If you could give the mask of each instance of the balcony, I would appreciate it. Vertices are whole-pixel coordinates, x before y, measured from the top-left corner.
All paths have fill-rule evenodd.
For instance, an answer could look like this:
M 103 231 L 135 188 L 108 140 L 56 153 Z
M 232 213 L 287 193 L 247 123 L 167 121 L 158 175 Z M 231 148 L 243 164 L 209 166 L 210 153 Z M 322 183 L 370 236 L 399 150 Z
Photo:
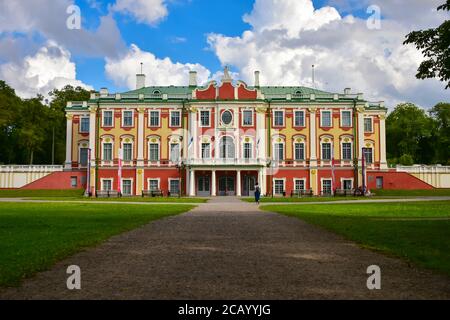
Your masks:
M 262 166 L 267 166 L 267 161 L 263 159 L 189 159 L 184 163 L 189 166 Z

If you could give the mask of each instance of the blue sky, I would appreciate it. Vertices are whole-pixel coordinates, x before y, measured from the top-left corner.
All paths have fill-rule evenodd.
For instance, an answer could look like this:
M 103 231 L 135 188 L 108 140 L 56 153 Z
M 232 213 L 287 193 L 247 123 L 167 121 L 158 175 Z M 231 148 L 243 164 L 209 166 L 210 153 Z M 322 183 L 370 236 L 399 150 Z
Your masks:
M 252 84 L 254 71 L 261 71 L 261 85 L 297 85 L 312 86 L 311 65 L 316 65 L 315 87 L 326 91 L 339 92 L 350 86 L 354 92 L 362 92 L 369 101 L 385 101 L 389 107 L 401 102 L 412 102 L 428 108 L 441 101 L 450 101 L 449 91 L 437 80 L 418 81 L 414 76 L 423 57 L 413 46 L 403 46 L 405 35 L 413 30 L 435 27 L 450 17 L 445 13 L 437 13 L 436 8 L 443 0 L 409 0 L 406 8 L 401 1 L 376 0 L 379 17 L 367 12 L 373 0 L 115 0 L 0 0 L 0 79 L 7 81 L 21 97 L 31 97 L 39 93 L 45 95 L 54 88 L 70 84 L 97 90 L 105 86 L 112 92 L 128 91 L 135 86 L 135 75 L 139 68 L 139 63 L 143 61 L 148 85 L 186 85 L 188 72 L 194 70 L 198 71 L 200 84 L 219 79 L 223 65 L 229 65 L 234 77 Z M 81 30 L 71 30 L 66 26 L 67 10 L 73 3 L 80 8 L 82 23 Z M 377 28 L 370 27 L 369 21 L 381 22 Z

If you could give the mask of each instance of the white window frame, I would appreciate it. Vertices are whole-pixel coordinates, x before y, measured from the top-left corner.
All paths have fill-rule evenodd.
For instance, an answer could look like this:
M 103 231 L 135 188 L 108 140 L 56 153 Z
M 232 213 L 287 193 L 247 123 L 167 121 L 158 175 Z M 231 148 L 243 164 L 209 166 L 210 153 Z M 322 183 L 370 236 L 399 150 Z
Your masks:
M 273 178 L 272 182 L 273 190 L 272 189 L 273 195 L 283 195 L 282 193 L 280 194 L 281 193 L 276 193 L 275 190 L 276 190 L 276 186 L 275 182 L 278 181 L 282 181 L 283 183 L 283 192 L 286 192 L 286 178 Z
M 161 182 L 160 178 L 148 178 L 147 181 L 147 191 L 151 191 L 150 186 L 150 181 L 157 181 L 157 190 L 161 190 L 161 186 L 160 182 Z
M 333 179 L 331 178 L 321 178 L 320 193 L 322 196 L 324 193 L 324 189 L 323 185 L 324 181 L 330 181 L 331 191 L 330 195 L 331 194 L 332 195 L 334 191 L 333 188 Z
M 82 144 L 85 143 L 88 145 L 90 141 L 82 140 L 78 142 L 78 163 L 79 167 L 84 168 L 86 168 L 88 165 L 90 160 L 89 157 L 89 146 L 83 147 Z M 81 149 L 87 149 L 87 162 L 86 166 L 82 166 L 81 161 Z
M 350 141 L 346 142 L 342 140 L 341 143 L 340 149 L 341 153 L 341 161 L 348 162 L 352 161 L 353 159 L 353 152 L 354 154 L 353 145 L 353 141 Z M 350 144 L 350 159 L 344 159 L 344 144 Z
M 113 128 L 114 126 L 114 110 L 106 109 L 108 110 L 102 110 L 102 127 L 109 128 Z M 105 122 L 105 113 L 107 112 L 111 112 L 112 116 L 111 117 L 111 125 L 106 125 Z
M 180 110 L 170 110 L 169 113 L 169 127 L 174 128 L 181 128 L 182 124 L 182 114 Z M 173 125 L 172 122 L 172 116 L 174 113 L 178 113 L 179 115 L 179 125 Z
M 115 157 L 115 156 L 114 147 L 115 149 L 114 143 L 114 139 L 110 138 L 111 140 L 110 142 L 106 142 L 104 137 L 103 139 L 102 137 L 101 148 L 101 161 L 104 162 L 113 162 Z M 104 153 L 104 144 L 111 144 L 111 160 L 105 160 Z
M 272 147 L 272 160 L 275 161 L 284 162 L 286 159 L 286 145 L 285 140 L 284 140 L 280 142 L 274 141 L 273 140 Z M 278 144 L 284 145 L 283 146 L 283 159 L 276 159 L 275 154 L 276 154 L 276 150 L 275 146 Z
M 130 181 L 131 181 L 130 192 L 131 193 L 126 195 L 127 196 L 132 196 L 135 194 L 133 193 L 134 187 L 134 179 L 132 178 L 122 178 L 121 181 L 121 191 L 122 195 L 125 195 L 123 192 L 124 190 L 123 183 L 125 180 Z
M 168 192 L 171 192 L 172 194 L 171 189 L 171 181 L 178 181 L 178 184 L 179 188 L 178 192 L 181 193 L 182 189 L 181 191 L 181 182 L 180 178 L 168 178 Z
M 199 127 L 203 128 L 207 128 L 211 127 L 211 110 L 203 109 L 202 109 L 198 111 L 199 121 Z M 202 112 L 207 112 L 208 114 L 208 124 L 203 124 L 202 121 Z
M 82 116 L 80 117 L 79 128 L 79 133 L 81 133 L 86 134 L 90 132 L 90 117 L 88 116 Z M 82 123 L 84 119 L 87 119 L 88 124 L 88 128 L 87 131 L 83 131 L 82 128 Z
M 306 122 L 306 118 L 305 110 L 295 109 L 294 108 L 294 113 L 293 122 L 294 120 L 293 126 L 294 128 L 305 127 Z M 301 125 L 298 125 L 296 124 L 297 120 L 297 112 L 301 112 L 303 115 L 303 121 Z
M 148 109 L 148 127 L 151 128 L 159 128 L 161 125 L 161 111 L 159 110 L 154 109 L 150 109 L 149 111 Z M 151 122 L 151 115 L 153 112 L 158 113 L 158 125 L 152 125 Z
M 172 163 L 178 163 L 181 159 L 181 147 L 182 149 L 181 143 L 177 142 L 178 143 L 170 142 L 169 143 L 169 161 Z M 172 156 L 172 145 L 176 145 L 178 146 L 178 150 L 177 161 L 173 161 Z
M 124 110 L 122 110 L 122 127 L 125 128 L 133 128 L 134 126 L 134 110 L 126 109 Z M 124 117 L 125 112 L 131 112 L 131 118 L 132 122 L 131 125 L 125 125 L 125 115 Z
M 122 157 L 123 157 L 122 161 L 126 162 L 130 162 L 134 161 L 134 143 L 133 139 L 130 138 L 130 142 L 125 142 L 124 140 L 126 139 L 123 139 L 121 143 Z M 127 144 L 131 144 L 131 159 L 129 160 L 125 160 L 124 158 L 125 153 L 124 152 L 124 145 Z
M 303 181 L 304 189 L 301 190 L 307 190 L 306 187 L 306 178 L 294 178 L 293 181 L 293 190 L 300 190 L 296 188 L 296 185 L 297 181 Z
M 204 160 L 211 159 L 212 157 L 212 143 L 210 141 L 206 142 L 202 142 L 201 140 L 200 145 L 200 154 L 199 158 Z M 209 146 L 209 151 L 206 158 L 204 157 L 203 156 L 203 144 L 208 144 Z
M 273 116 L 272 122 L 272 126 L 275 128 L 280 128 L 285 126 L 285 110 L 277 109 L 273 111 L 272 117 Z M 277 112 L 281 112 L 283 114 L 282 117 L 282 121 L 283 121 L 282 125 L 276 125 L 275 122 L 276 118 L 276 114 Z
M 147 158 L 148 158 L 148 162 L 160 162 L 161 160 L 161 143 L 159 139 L 155 142 L 149 141 L 152 139 L 150 139 L 147 144 L 148 151 Z M 153 144 L 157 144 L 158 146 L 158 160 L 151 160 L 150 153 L 150 145 Z
M 365 162 L 366 166 L 373 166 L 371 165 L 375 164 L 375 154 L 374 149 L 375 151 L 374 145 L 369 146 L 371 147 L 364 147 L 362 151 L 362 153 L 364 153 L 364 149 L 371 149 L 371 158 L 372 158 L 370 163 L 368 162 L 366 156 L 365 158 Z
M 351 188 L 350 190 L 354 189 L 354 178 L 344 178 L 344 177 L 340 179 L 340 185 L 342 190 L 344 190 L 344 181 L 351 181 Z
M 333 126 L 333 110 L 321 110 L 320 113 L 320 127 L 325 128 L 332 128 Z M 324 119 L 323 114 L 325 113 L 329 113 L 330 115 L 330 125 L 324 125 Z
M 364 133 L 373 133 L 374 131 L 374 124 L 373 117 L 364 117 L 363 120 Z M 365 124 L 367 119 L 369 119 L 371 123 L 371 131 L 366 131 L 366 127 Z
M 114 178 L 102 178 L 100 179 L 101 189 L 100 191 L 107 191 L 107 190 L 104 189 L 104 181 L 111 181 L 111 190 L 109 190 L 109 191 L 113 191 L 114 189 Z
M 306 161 L 306 145 L 305 141 L 299 142 L 298 142 L 294 140 L 293 145 L 293 160 L 298 162 L 302 162 Z M 303 144 L 303 159 L 297 159 L 296 156 L 296 145 L 298 144 Z
M 250 160 L 254 158 L 254 145 L 253 140 L 252 140 L 248 142 L 245 141 L 245 137 L 244 140 L 242 143 L 242 159 L 246 160 Z M 245 144 L 249 144 L 250 146 L 250 156 L 251 157 L 247 158 L 244 157 L 245 153 Z
M 321 154 L 320 160 L 323 161 L 328 161 L 326 162 L 332 161 L 333 157 L 333 153 L 334 143 L 332 139 L 331 138 L 329 142 L 321 141 L 320 144 L 320 156 Z M 330 144 L 330 159 L 324 159 L 323 152 L 323 144 Z
M 237 157 L 237 152 L 238 150 L 236 144 L 236 140 L 233 136 L 227 135 L 220 137 L 219 144 L 219 158 L 222 159 L 229 160 L 238 158 Z M 226 157 L 222 157 L 222 139 L 224 139 L 226 137 L 232 140 L 234 152 L 233 157 L 230 157 L 229 151 L 226 147 L 225 153 L 227 154 L 223 155 Z
M 254 111 L 251 109 L 243 109 L 242 112 L 242 117 L 241 126 L 244 127 L 250 127 L 254 126 Z M 246 112 L 250 112 L 251 114 L 251 124 L 245 124 L 244 121 L 245 118 L 244 113 Z
M 351 110 L 347 110 L 345 109 L 340 111 L 340 126 L 344 128 L 349 128 L 353 127 L 353 111 Z M 344 126 L 343 121 L 344 117 L 343 116 L 344 112 L 349 112 L 350 114 L 350 123 L 347 127 L 347 125 Z

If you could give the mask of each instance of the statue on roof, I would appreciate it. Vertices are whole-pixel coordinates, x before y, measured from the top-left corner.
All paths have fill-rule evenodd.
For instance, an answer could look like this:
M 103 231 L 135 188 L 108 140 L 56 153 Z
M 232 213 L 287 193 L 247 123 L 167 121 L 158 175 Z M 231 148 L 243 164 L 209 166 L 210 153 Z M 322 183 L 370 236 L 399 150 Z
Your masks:
M 229 69 L 228 66 L 225 66 L 224 70 L 224 74 L 222 78 L 222 83 L 231 82 L 232 82 L 232 79 L 229 73 Z

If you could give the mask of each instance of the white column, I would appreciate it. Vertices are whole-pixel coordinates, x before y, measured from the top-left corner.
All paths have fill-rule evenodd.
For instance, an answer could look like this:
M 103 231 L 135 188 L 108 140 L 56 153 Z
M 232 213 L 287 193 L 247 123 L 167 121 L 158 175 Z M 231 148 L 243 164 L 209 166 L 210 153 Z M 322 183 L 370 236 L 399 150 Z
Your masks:
M 237 196 L 240 197 L 242 195 L 241 190 L 241 172 L 239 169 L 237 172 L 237 184 L 236 182 L 237 188 Z
M 263 180 L 263 170 L 264 170 L 262 167 L 260 170 L 259 168 L 258 175 L 258 182 L 261 192 L 262 195 L 265 194 L 265 186 Z
M 143 108 L 139 108 L 138 111 L 138 120 L 137 151 L 137 166 L 141 168 L 144 164 L 144 131 L 145 123 L 144 125 L 145 117 L 144 118 L 145 109 Z
M 199 153 L 198 152 L 198 126 L 197 115 L 197 111 L 198 110 L 194 109 L 195 111 L 192 112 L 192 122 L 191 133 L 193 137 L 192 151 L 193 153 L 192 154 L 194 159 L 198 158 Z
M 97 107 L 92 107 L 88 110 L 90 110 L 90 114 L 89 137 L 89 147 L 91 150 L 91 166 L 95 166 L 95 158 L 96 152 L 95 148 L 96 144 L 96 115 Z
M 358 154 L 358 158 L 361 165 L 362 159 L 362 150 L 364 146 L 364 108 L 358 108 Z
M 216 186 L 216 171 L 214 170 L 212 171 L 211 184 L 211 196 L 215 197 L 217 195 Z
M 256 142 L 257 144 L 259 139 L 258 153 L 257 156 L 256 154 L 257 159 L 266 159 L 266 138 L 265 117 L 265 111 L 260 110 L 262 111 L 255 111 L 257 112 L 256 121 L 256 127 L 257 137 Z
M 192 169 L 190 169 L 190 175 L 189 183 L 190 185 L 189 190 L 189 194 L 192 198 L 193 197 L 196 195 L 195 190 L 195 171 Z
M 385 115 L 380 115 L 380 152 L 381 150 L 380 159 L 380 168 L 383 169 L 388 169 L 387 163 L 386 150 L 386 119 L 385 121 L 386 117 Z
M 309 123 L 310 131 L 310 158 L 311 164 L 312 164 L 316 165 L 317 163 L 316 145 L 317 141 L 316 128 L 316 110 L 315 108 L 311 108 L 309 109 L 310 113 L 310 125 Z
M 66 117 L 67 121 L 66 130 L 66 152 L 65 169 L 70 170 L 72 166 L 72 149 L 73 119 L 73 115 L 67 114 Z

